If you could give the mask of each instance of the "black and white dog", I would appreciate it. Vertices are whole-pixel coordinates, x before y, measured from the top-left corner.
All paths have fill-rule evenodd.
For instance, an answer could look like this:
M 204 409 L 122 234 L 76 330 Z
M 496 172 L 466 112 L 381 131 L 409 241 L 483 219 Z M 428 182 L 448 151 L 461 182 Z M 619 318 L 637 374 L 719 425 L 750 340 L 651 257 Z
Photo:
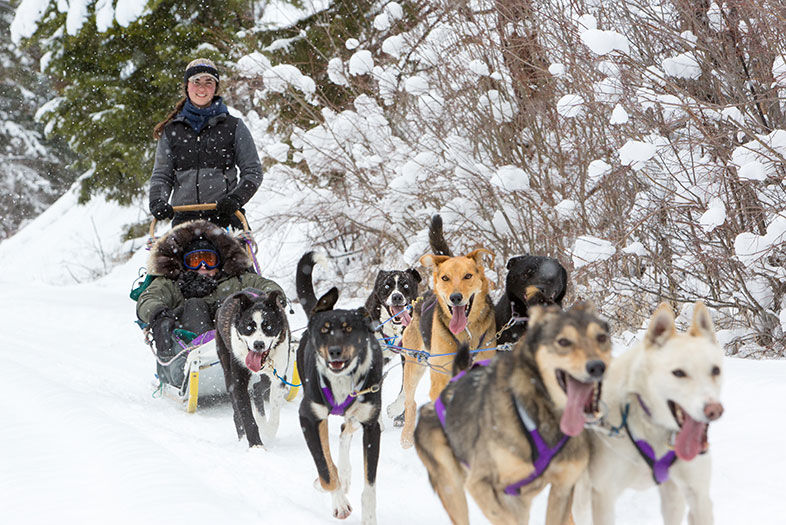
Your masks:
M 288 386 L 281 380 L 291 376 L 294 369 L 294 353 L 290 344 L 290 331 L 285 310 L 285 298 L 279 291 L 263 292 L 250 287 L 226 297 L 216 315 L 216 346 L 218 357 L 223 369 L 227 389 L 232 401 L 235 424 L 239 439 L 246 435 L 250 447 L 261 446 L 274 438 L 278 428 L 280 410 L 288 392 Z M 253 374 L 260 377 L 249 390 L 249 385 Z
M 512 256 L 506 263 L 507 270 L 505 292 L 495 306 L 495 319 L 498 332 L 507 326 L 498 336 L 497 344 L 517 342 L 527 329 L 528 310 L 530 306 L 555 304 L 561 307 L 567 288 L 567 271 L 558 260 L 550 257 L 535 255 Z
M 386 344 L 394 345 L 399 342 L 404 329 L 411 320 L 410 310 L 414 301 L 418 296 L 418 286 L 421 281 L 421 277 L 417 270 L 411 268 L 406 270 L 379 271 L 371 294 L 365 303 L 365 307 L 378 327 L 377 331 L 382 337 Z M 402 426 L 404 421 L 404 397 L 402 385 L 397 399 L 387 407 L 387 414 L 395 420 L 395 426 Z M 383 345 L 383 354 L 385 366 L 395 358 L 400 359 L 403 367 L 404 356 Z
M 307 445 L 316 465 L 319 485 L 324 490 L 331 493 L 333 518 L 344 519 L 353 511 L 346 496 L 349 489 L 351 473 L 349 454 L 352 433 L 362 426 L 365 475 L 365 483 L 362 495 L 362 524 L 376 524 L 376 477 L 380 446 L 381 431 L 379 422 L 383 361 L 382 352 L 374 332 L 373 321 L 365 308 L 346 310 L 333 310 L 338 298 L 338 290 L 334 287 L 317 300 L 311 277 L 315 262 L 313 251 L 302 256 L 297 268 L 296 283 L 299 300 L 309 318 L 307 328 L 301 339 L 297 352 L 297 366 L 303 386 L 303 397 L 299 411 L 300 422 Z M 329 448 L 328 415 L 342 415 L 344 419 L 341 429 L 338 467 L 333 463 Z

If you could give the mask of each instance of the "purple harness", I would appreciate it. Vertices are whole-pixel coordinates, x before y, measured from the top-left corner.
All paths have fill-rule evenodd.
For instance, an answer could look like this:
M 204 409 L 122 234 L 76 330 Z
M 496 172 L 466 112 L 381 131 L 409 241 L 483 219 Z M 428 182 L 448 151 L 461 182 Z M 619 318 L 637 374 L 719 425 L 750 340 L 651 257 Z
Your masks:
M 533 465 L 535 469 L 529 476 L 504 488 L 504 492 L 509 495 L 520 495 L 521 488 L 532 482 L 542 475 L 548 467 L 553 458 L 558 454 L 570 437 L 564 434 L 554 447 L 549 447 L 540 434 L 535 423 L 514 397 L 513 401 L 520 419 L 526 431 L 525 435 L 530 443 L 533 453 Z M 434 407 L 443 429 L 445 429 L 446 408 L 440 396 L 435 402 Z M 491 359 L 474 363 L 470 370 L 478 366 L 487 366 Z M 462 371 L 451 379 L 451 382 L 455 382 L 465 375 L 467 371 Z
M 330 414 L 342 416 L 353 403 L 357 399 L 350 394 L 341 404 L 336 404 L 334 397 L 330 388 L 326 386 L 322 386 L 321 390 L 326 401 L 331 406 Z
M 670 450 L 660 458 L 657 457 L 652 446 L 646 440 L 640 439 L 634 439 L 630 430 L 627 422 L 630 404 L 626 404 L 622 414 L 623 425 L 629 437 L 640 454 L 645 461 L 650 467 L 656 484 L 661 484 L 669 479 L 669 469 L 678 459 L 674 450 Z M 640 396 L 637 395 L 640 405 L 649 417 L 651 414 L 648 408 L 643 402 Z

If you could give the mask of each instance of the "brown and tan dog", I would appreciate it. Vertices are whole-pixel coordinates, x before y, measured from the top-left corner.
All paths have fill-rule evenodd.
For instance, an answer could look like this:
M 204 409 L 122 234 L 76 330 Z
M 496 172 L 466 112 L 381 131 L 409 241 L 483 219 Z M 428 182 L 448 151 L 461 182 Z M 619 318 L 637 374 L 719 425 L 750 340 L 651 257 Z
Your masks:
M 434 401 L 449 381 L 454 358 L 460 344 L 467 344 L 471 350 L 496 347 L 496 333 L 494 307 L 489 294 L 490 283 L 484 274 L 483 255 L 489 255 L 493 262 L 493 253 L 483 248 L 479 248 L 461 256 L 427 254 L 420 258 L 420 263 L 432 270 L 432 290 L 426 293 L 415 305 L 412 320 L 403 333 L 402 346 L 407 349 L 425 352 L 432 356 L 428 360 L 431 370 L 430 398 Z M 412 447 L 416 413 L 415 390 L 425 371 L 425 366 L 410 355 L 405 361 L 404 370 L 405 418 L 401 439 L 402 447 L 407 448 Z M 494 355 L 495 350 L 487 350 L 476 355 L 476 359 L 487 359 Z
M 531 307 L 528 331 L 511 352 L 502 352 L 487 364 L 466 370 L 470 361 L 465 345 L 456 358 L 457 368 L 462 369 L 443 391 L 436 402 L 422 405 L 415 433 L 416 449 L 429 474 L 429 480 L 454 524 L 469 523 L 466 488 L 489 521 L 496 524 L 528 523 L 531 503 L 535 496 L 550 484 L 546 525 L 573 524 L 570 513 L 575 484 L 586 467 L 589 459 L 588 439 L 583 430 L 588 419 L 597 419 L 602 378 L 611 357 L 611 346 L 607 323 L 598 318 L 589 305 L 579 304 L 564 312 L 556 305 Z

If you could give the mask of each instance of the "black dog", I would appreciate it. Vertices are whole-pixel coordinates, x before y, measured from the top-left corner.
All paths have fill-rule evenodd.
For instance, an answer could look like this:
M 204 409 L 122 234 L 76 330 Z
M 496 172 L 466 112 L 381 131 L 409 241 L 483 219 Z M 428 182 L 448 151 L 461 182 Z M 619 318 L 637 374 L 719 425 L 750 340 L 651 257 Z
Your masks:
M 299 411 L 300 424 L 308 447 L 316 465 L 322 489 L 331 493 L 333 518 L 343 519 L 349 516 L 352 509 L 346 496 L 350 483 L 349 449 L 352 433 L 362 425 L 365 474 L 365 483 L 362 495 L 362 523 L 376 523 L 376 494 L 375 481 L 379 455 L 381 430 L 379 422 L 383 360 L 381 349 L 375 335 L 373 322 L 365 308 L 350 310 L 333 310 L 339 291 L 334 287 L 317 301 L 311 277 L 315 261 L 313 252 L 308 252 L 300 260 L 297 267 L 296 284 L 299 300 L 309 318 L 307 328 L 301 339 L 297 352 L 297 366 L 303 386 L 303 397 Z M 330 452 L 327 419 L 330 414 L 344 416 L 341 433 L 338 468 L 333 463 Z
M 294 359 L 290 344 L 290 331 L 284 307 L 285 299 L 279 291 L 265 292 L 247 288 L 228 297 L 223 302 L 216 315 L 216 347 L 219 360 L 223 368 L 226 386 L 232 401 L 235 424 L 239 439 L 246 435 L 250 447 L 263 446 L 257 422 L 261 423 L 264 437 L 267 441 L 275 436 L 279 423 L 279 413 L 288 391 L 286 385 L 277 378 L 276 374 L 284 378 L 294 370 Z M 252 405 L 248 384 L 253 374 L 259 376 L 261 380 L 253 385 L 254 404 Z
M 380 271 L 377 275 L 373 289 L 365 304 L 366 309 L 378 326 L 378 331 L 387 344 L 395 344 L 399 342 L 404 329 L 411 320 L 410 309 L 414 301 L 418 296 L 418 286 L 421 281 L 421 277 L 417 270 L 411 268 L 406 270 Z M 404 407 L 403 384 L 398 398 L 387 407 L 387 412 L 390 417 L 394 418 L 396 426 L 402 426 L 404 421 L 403 415 Z M 396 352 L 383 345 L 383 357 L 386 366 L 396 356 Z M 404 359 L 403 355 L 399 354 L 399 358 L 403 365 Z
M 555 304 L 561 306 L 567 287 L 567 271 L 556 258 L 533 255 L 523 255 L 510 258 L 506 265 L 508 272 L 506 278 L 505 293 L 495 306 L 495 319 L 498 332 L 507 326 L 497 338 L 498 344 L 515 342 L 526 332 L 528 312 L 530 306 Z

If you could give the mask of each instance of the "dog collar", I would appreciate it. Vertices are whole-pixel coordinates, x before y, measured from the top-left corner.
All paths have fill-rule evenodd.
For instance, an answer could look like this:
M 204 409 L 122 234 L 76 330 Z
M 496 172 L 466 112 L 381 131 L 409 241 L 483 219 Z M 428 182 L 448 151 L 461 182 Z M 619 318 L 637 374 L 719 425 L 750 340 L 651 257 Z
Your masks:
M 666 454 L 658 459 L 651 444 L 645 440 L 634 438 L 628 424 L 628 416 L 631 403 L 627 403 L 622 411 L 622 423 L 630 439 L 639 453 L 651 469 L 654 481 L 659 485 L 669 479 L 669 470 L 676 460 L 678 459 L 674 450 L 669 450 Z M 645 411 L 649 416 L 649 411 L 639 396 L 639 401 Z

